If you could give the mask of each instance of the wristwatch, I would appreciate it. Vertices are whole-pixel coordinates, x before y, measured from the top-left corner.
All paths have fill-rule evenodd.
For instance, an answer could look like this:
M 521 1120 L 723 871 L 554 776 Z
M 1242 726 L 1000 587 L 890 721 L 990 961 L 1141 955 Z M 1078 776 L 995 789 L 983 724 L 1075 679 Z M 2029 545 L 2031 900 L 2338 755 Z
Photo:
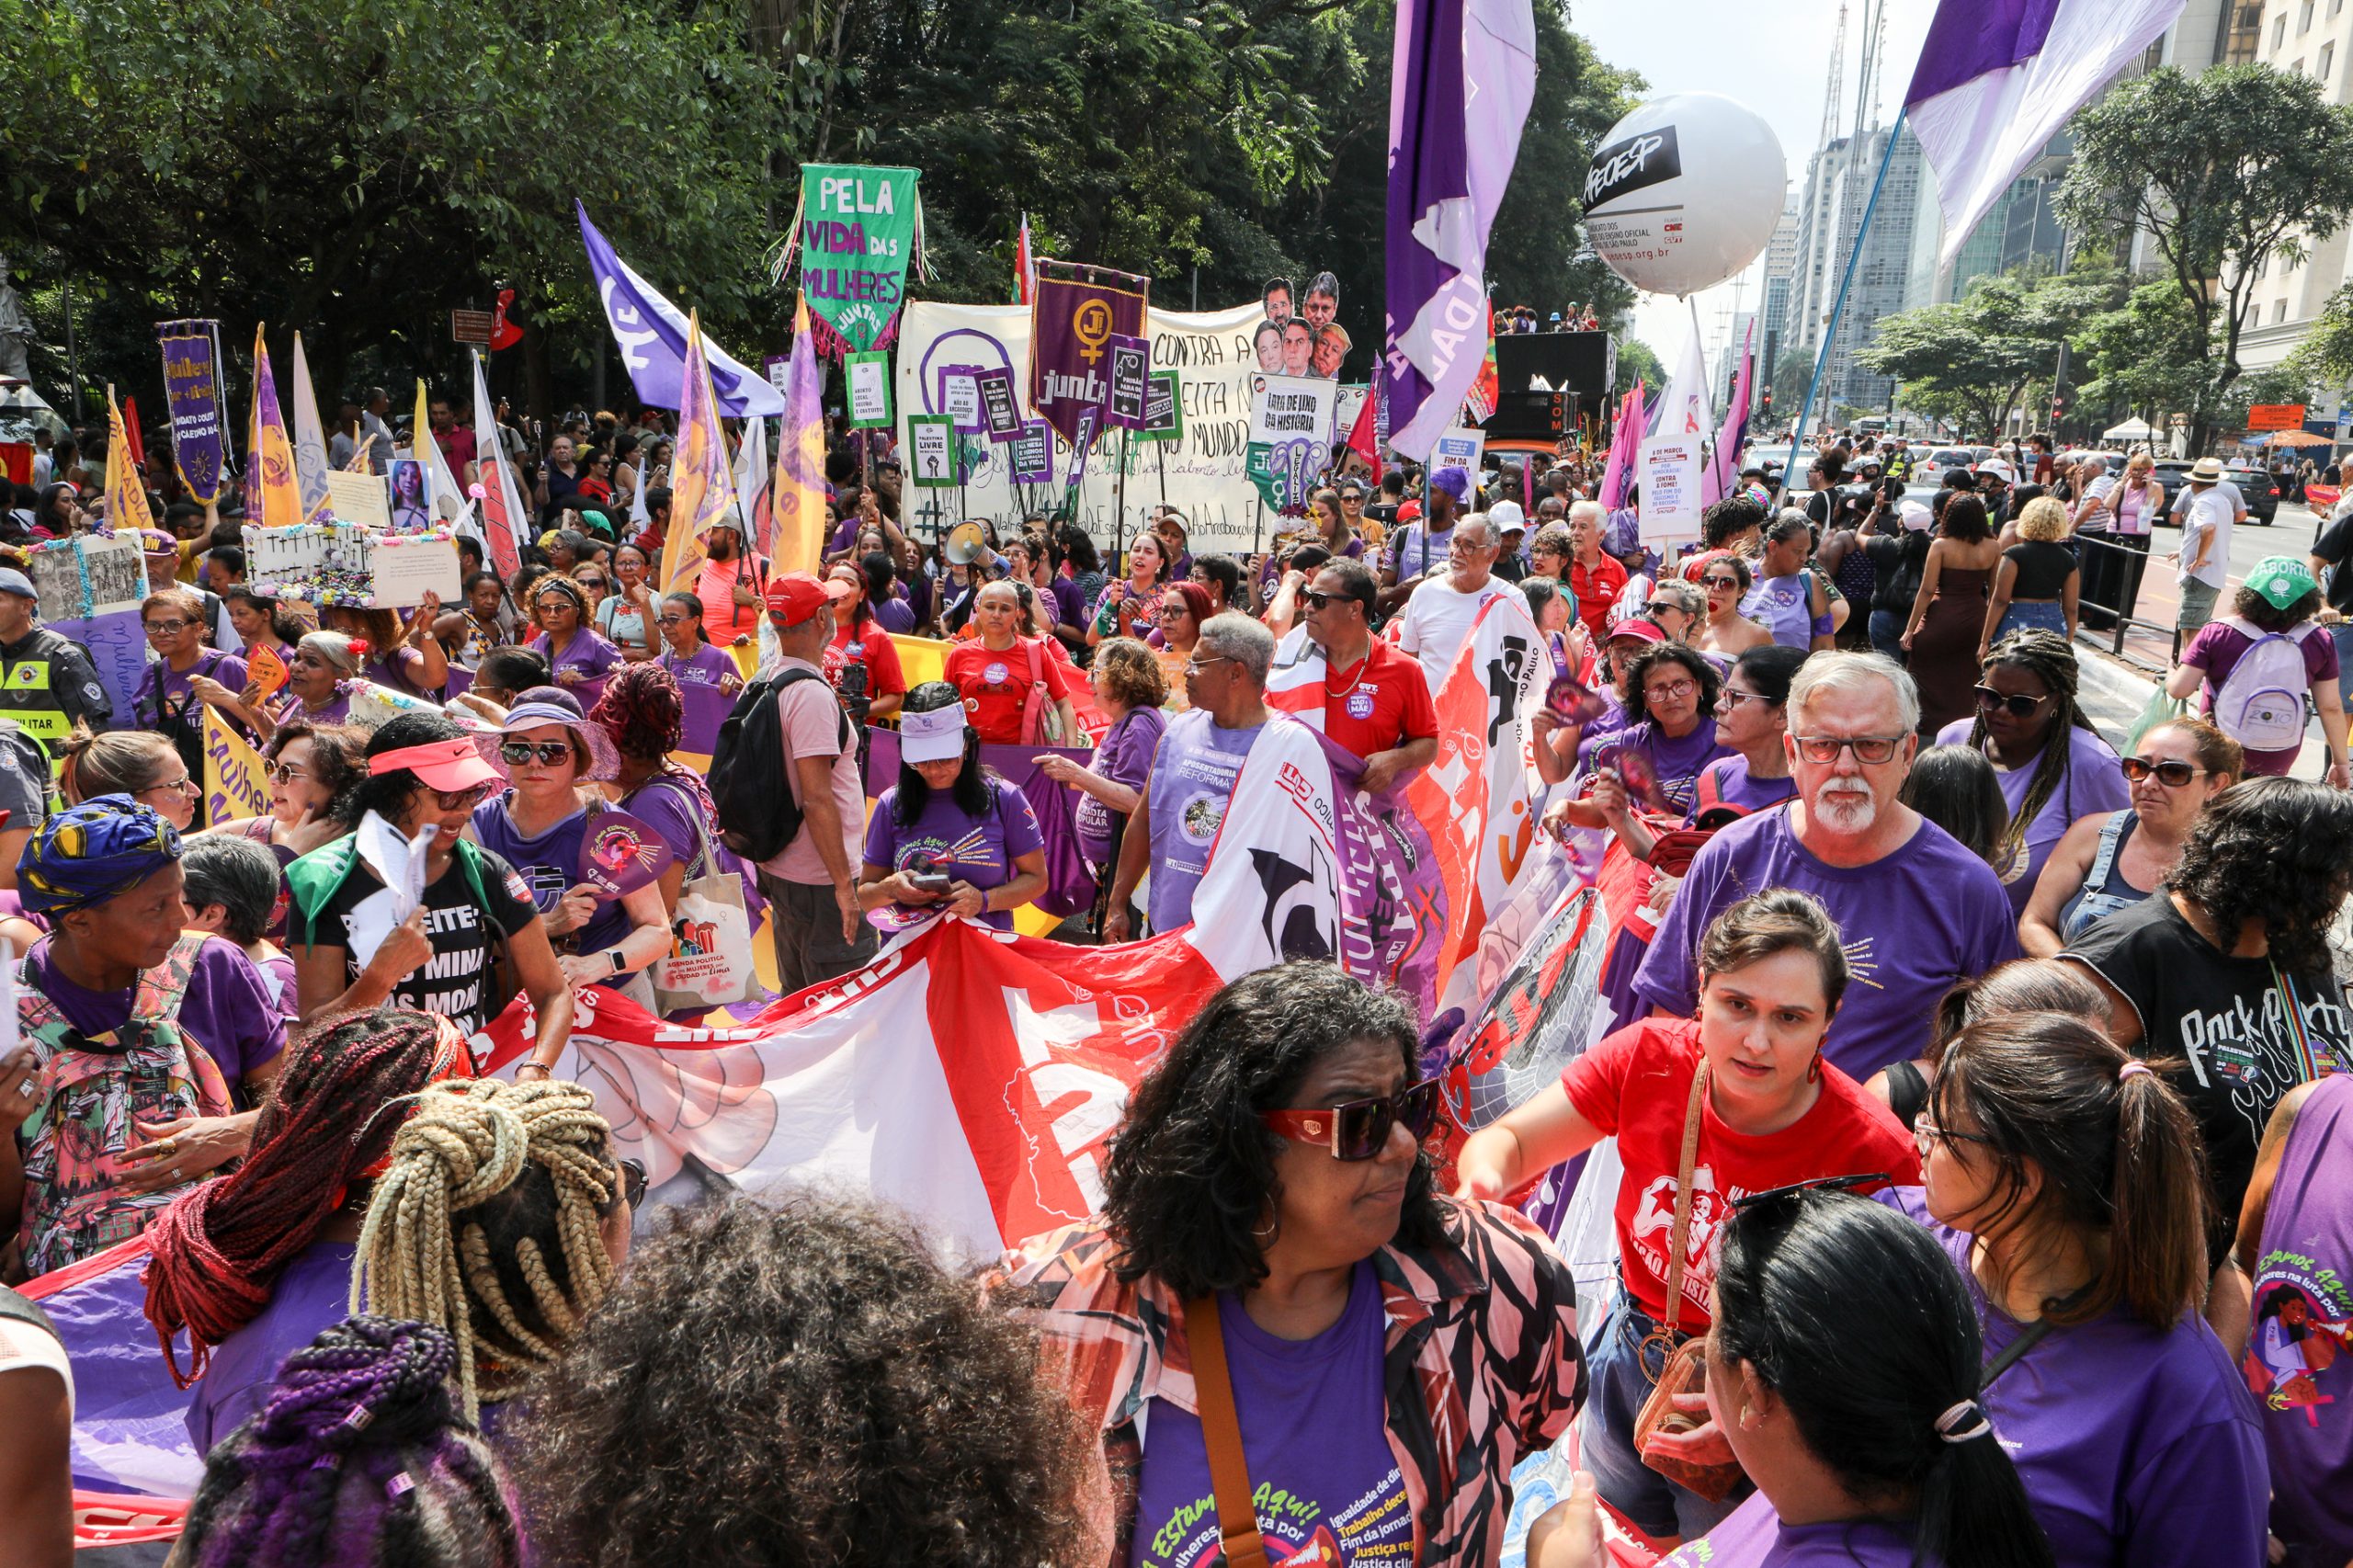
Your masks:
M 622 949 L 616 948 L 607 951 L 607 956 L 609 961 L 612 973 L 616 975 L 623 973 L 627 968 L 627 959 Z

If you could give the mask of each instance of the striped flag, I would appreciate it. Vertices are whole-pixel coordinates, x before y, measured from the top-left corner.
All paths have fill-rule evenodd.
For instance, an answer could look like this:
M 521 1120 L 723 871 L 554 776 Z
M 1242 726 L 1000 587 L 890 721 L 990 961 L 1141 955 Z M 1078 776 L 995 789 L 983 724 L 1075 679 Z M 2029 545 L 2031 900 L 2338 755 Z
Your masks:
M 777 572 L 805 571 L 814 574 L 819 571 L 829 517 L 824 473 L 824 429 L 821 375 L 805 298 L 797 305 L 769 511 L 771 537 L 762 540 Z
M 694 591 L 707 558 L 702 540 L 710 525 L 733 512 L 740 516 L 699 321 L 699 312 L 689 316 L 681 387 L 680 420 L 673 466 L 671 517 L 661 561 L 660 582 L 664 593 Z
M 501 442 L 500 430 L 487 390 L 481 352 L 470 351 L 472 369 L 473 419 L 480 482 L 484 492 L 480 515 L 489 561 L 501 576 L 511 578 L 520 565 L 517 538 L 518 527 L 526 523 L 528 517 Z

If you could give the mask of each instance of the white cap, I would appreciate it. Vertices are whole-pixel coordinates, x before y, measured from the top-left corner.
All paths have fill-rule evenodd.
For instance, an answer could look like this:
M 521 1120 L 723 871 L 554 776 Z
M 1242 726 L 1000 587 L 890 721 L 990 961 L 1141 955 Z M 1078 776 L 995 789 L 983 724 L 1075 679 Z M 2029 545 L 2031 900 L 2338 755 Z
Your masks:
M 965 712 L 961 702 L 921 712 L 901 712 L 900 740 L 902 759 L 910 763 L 946 760 L 961 756 L 964 751 L 966 724 Z
M 1516 529 L 1526 531 L 1526 516 L 1522 506 L 1518 502 L 1507 499 L 1495 501 L 1489 508 L 1487 515 L 1498 536 L 1504 532 Z
M 1907 499 L 1899 504 L 1899 517 L 1904 528 L 1915 531 L 1927 531 L 1933 524 L 1933 515 L 1929 506 L 1924 503 Z

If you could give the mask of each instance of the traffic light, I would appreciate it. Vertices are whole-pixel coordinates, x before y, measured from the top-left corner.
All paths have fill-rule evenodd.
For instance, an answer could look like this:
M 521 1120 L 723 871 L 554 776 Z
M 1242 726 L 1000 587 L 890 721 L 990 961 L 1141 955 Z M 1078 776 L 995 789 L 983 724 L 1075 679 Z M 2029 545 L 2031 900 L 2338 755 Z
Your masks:
M 1771 409 L 1774 396 L 1772 389 L 1768 386 L 1762 390 L 1762 408 L 1768 411 Z
M 2052 401 L 2052 417 L 2054 422 L 2062 418 L 2066 411 L 2069 400 L 2065 392 L 2054 392 Z

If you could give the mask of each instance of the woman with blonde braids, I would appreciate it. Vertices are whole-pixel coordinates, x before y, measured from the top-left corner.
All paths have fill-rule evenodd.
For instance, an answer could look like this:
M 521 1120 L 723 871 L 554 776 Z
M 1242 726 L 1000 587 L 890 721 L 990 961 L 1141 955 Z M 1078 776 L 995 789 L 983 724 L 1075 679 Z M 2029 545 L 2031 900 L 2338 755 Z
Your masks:
M 628 1249 L 631 1215 L 644 1190 L 642 1168 L 612 1157 L 608 1127 L 585 1087 L 568 1082 L 472 1080 L 430 1085 L 393 1140 L 389 1167 L 378 1180 L 359 1239 L 351 1295 L 351 1308 L 446 1328 L 458 1346 L 456 1380 L 464 1412 L 493 1431 L 498 1403 L 516 1392 L 529 1370 L 552 1361 L 606 1293 Z

